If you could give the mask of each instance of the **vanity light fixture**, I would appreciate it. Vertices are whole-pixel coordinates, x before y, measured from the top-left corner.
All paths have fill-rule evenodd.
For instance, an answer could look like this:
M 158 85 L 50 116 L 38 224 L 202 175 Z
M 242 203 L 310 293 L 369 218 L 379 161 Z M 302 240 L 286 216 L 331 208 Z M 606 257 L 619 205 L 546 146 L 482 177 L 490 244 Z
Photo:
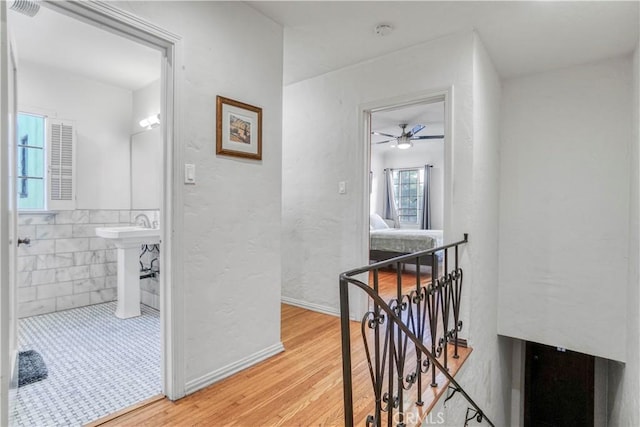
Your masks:
M 155 114 L 141 120 L 139 123 L 140 126 L 147 129 L 152 129 L 160 125 L 160 114 Z

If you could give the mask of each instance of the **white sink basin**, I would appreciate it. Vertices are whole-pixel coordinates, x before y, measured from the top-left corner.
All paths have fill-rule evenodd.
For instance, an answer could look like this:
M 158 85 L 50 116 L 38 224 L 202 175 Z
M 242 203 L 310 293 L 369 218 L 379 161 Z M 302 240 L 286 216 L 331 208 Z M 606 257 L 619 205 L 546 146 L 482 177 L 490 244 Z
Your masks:
M 126 245 L 149 244 L 155 244 L 160 242 L 160 230 L 135 226 L 123 226 L 121 227 L 100 227 L 96 228 L 96 234 L 97 236 L 112 240 L 117 246 Z

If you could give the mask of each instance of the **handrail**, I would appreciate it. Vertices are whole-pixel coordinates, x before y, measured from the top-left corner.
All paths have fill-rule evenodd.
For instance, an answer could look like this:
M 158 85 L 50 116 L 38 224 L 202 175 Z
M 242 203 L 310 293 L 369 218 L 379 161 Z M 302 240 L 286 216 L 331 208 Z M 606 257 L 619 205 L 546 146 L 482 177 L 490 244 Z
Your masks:
M 409 261 L 416 258 L 421 258 L 426 255 L 432 255 L 440 251 L 455 247 L 468 242 L 468 233 L 464 233 L 464 237 L 462 240 L 438 247 L 418 252 L 410 253 L 379 262 L 363 267 L 350 270 L 340 274 L 340 279 L 348 279 L 355 275 L 356 275 L 368 272 L 396 263 L 401 263 L 404 261 Z
M 404 261 L 411 261 L 416 260 L 418 268 L 418 283 L 419 281 L 419 259 L 426 255 L 431 255 L 449 248 L 456 247 L 456 269 L 457 267 L 457 246 L 468 242 L 468 235 L 464 234 L 463 240 L 436 248 L 424 251 L 401 256 L 388 260 L 372 264 L 366 267 L 350 270 L 340 275 L 340 294 L 343 360 L 343 378 L 345 415 L 345 425 L 349 427 L 353 426 L 353 406 L 351 360 L 351 343 L 348 294 L 349 284 L 353 284 L 364 291 L 374 302 L 378 314 L 378 309 L 382 309 L 394 325 L 416 346 L 416 350 L 426 355 L 432 367 L 436 368 L 449 380 L 453 393 L 448 397 L 450 398 L 458 391 L 474 409 L 471 417 L 467 416 L 471 408 L 468 409 L 465 423 L 474 418 L 479 422 L 485 420 L 489 425 L 495 426 L 475 402 L 451 375 L 446 367 L 446 356 L 444 367 L 436 357 L 398 316 L 400 307 L 392 308 L 379 296 L 377 292 L 361 281 L 351 277 L 353 276 L 372 271 L 395 263 L 399 266 Z M 432 277 L 432 287 L 439 286 L 443 283 Z M 371 364 L 369 359 L 369 366 L 372 377 L 373 376 Z M 432 384 L 435 380 L 435 370 Z M 375 345 L 379 345 L 378 338 Z M 377 357 L 379 351 L 376 346 Z M 417 386 L 421 387 L 421 381 Z M 381 421 L 377 420 L 378 426 Z M 434 259 L 432 266 L 436 263 Z M 393 331 L 391 338 L 393 342 Z M 381 318 L 376 314 L 377 319 Z

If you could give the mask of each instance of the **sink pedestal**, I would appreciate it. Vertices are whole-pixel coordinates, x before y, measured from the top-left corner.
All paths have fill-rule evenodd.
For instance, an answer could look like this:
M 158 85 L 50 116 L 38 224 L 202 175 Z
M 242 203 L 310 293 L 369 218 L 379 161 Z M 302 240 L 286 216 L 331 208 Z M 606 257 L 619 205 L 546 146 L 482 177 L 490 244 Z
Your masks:
M 116 317 L 124 319 L 133 317 L 140 316 L 140 302 L 141 298 L 140 291 L 140 265 L 139 261 L 140 253 L 140 244 L 135 244 L 131 245 L 119 245 L 117 249 L 117 307 L 115 313 Z
M 155 244 L 160 243 L 160 231 L 156 229 L 150 229 L 133 226 L 126 227 L 114 227 L 96 228 L 96 235 L 111 240 L 115 245 L 117 249 L 117 300 L 116 317 L 123 319 L 140 316 L 140 260 L 141 244 Z

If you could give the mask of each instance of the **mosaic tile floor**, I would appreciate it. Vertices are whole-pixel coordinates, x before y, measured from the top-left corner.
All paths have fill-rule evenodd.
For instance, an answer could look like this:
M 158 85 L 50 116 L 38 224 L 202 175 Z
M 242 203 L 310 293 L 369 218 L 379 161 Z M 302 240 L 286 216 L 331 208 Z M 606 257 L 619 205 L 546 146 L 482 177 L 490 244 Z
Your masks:
M 142 316 L 129 319 L 117 319 L 114 314 L 116 302 L 96 305 L 22 319 L 19 324 L 19 351 L 34 349 L 42 355 L 48 370 L 48 379 L 19 388 L 13 420 L 15 426 L 78 426 L 105 416 L 161 393 L 160 350 L 160 325 L 159 312 L 142 304 Z

